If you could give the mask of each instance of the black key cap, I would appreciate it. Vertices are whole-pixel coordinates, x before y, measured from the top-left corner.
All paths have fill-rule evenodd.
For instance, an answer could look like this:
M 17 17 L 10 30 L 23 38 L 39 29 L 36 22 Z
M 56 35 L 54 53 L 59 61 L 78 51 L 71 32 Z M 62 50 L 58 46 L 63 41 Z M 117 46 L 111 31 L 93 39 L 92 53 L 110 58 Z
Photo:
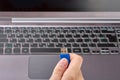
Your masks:
M 57 42 L 56 47 L 63 47 L 63 44 L 59 43 L 58 44 Z
M 64 38 L 64 35 L 63 34 L 59 34 L 58 37 L 59 38 Z
M 50 53 L 60 53 L 61 51 L 61 49 L 59 48 L 31 48 L 30 50 L 32 54 L 36 54 L 35 53 L 39 54 L 43 54 L 45 52 L 49 54 Z
M 90 42 L 92 40 L 88 39 L 84 39 L 85 42 Z
M 99 39 L 93 39 L 93 42 L 99 42 Z
M 17 42 L 17 39 L 10 39 L 10 42 L 15 43 Z
M 11 43 L 7 43 L 6 45 L 5 43 L 5 47 L 10 48 L 12 48 L 13 45 Z
M 50 42 L 50 39 L 43 39 L 43 42 Z
M 7 38 L 7 35 L 5 34 L 0 34 L 0 38 Z
M 117 38 L 116 35 L 107 34 L 106 37 L 108 37 L 110 42 L 117 42 Z
M 58 39 L 52 39 L 51 42 L 58 42 Z
M 73 48 L 73 52 L 76 53 L 81 53 L 81 49 L 79 48 Z
M 22 48 L 22 54 L 28 54 L 29 52 L 29 48 Z
M 93 30 L 94 33 L 100 33 L 100 30 Z
M 20 54 L 21 50 L 20 52 L 20 48 L 14 48 L 13 50 L 14 54 Z
M 60 39 L 60 42 L 66 42 L 66 39 Z
M 88 38 L 88 36 L 89 35 L 85 34 L 81 37 L 84 38 Z
M 33 39 L 27 39 L 26 42 L 32 43 L 33 41 Z
M 23 34 L 17 34 L 16 37 L 19 38 L 23 38 Z
M 39 34 L 35 34 L 34 33 L 33 38 L 39 38 L 41 36 Z
M 46 47 L 46 44 L 45 43 L 41 43 L 40 42 L 39 47 Z
M 80 45 L 82 46 L 80 47 L 88 47 L 88 45 L 84 43 Z
M 46 45 L 49 47 L 54 47 L 54 43 L 50 43 Z
M 72 33 L 76 33 L 76 30 L 71 30 L 68 32 Z
M 96 44 L 92 43 L 88 45 L 91 47 L 96 47 Z
M 106 36 L 104 34 L 100 34 L 99 33 L 98 37 L 102 38 Z
M 22 44 L 22 47 L 29 47 L 29 44 L 25 43 L 26 44 Z
M 108 40 L 106 39 L 101 39 L 101 42 L 108 42 Z
M 4 44 L 2 43 L 0 43 L 0 47 L 4 47 Z
M 42 40 L 40 39 L 35 39 L 35 42 L 42 42 Z
M 73 39 L 68 39 L 68 42 L 75 42 L 75 40 Z
M 73 43 L 72 46 L 75 47 L 79 47 L 79 44 L 75 43 Z
M 5 54 L 12 54 L 12 48 L 6 48 L 5 50 Z
M 115 33 L 115 30 L 102 30 L 102 33 Z
M 21 44 L 17 43 L 16 44 L 15 42 L 14 47 L 21 47 Z
M 71 44 L 67 43 L 63 45 L 65 46 L 63 47 L 71 47 Z
M 76 34 L 75 36 L 74 34 L 74 38 L 80 38 L 80 34 Z
M 66 38 L 72 38 L 72 34 L 68 34 L 67 33 Z
M 83 53 L 90 53 L 90 49 L 88 48 L 83 48 Z
M 51 38 L 55 38 L 57 36 L 54 34 L 50 34 L 49 37 Z
M 0 55 L 4 54 L 3 53 L 3 48 L 0 48 Z
M 18 42 L 23 42 L 21 43 L 25 42 L 25 39 L 18 39 Z
M 83 39 L 77 39 L 76 42 L 83 42 Z
M 33 43 L 32 45 L 31 43 L 31 47 L 38 47 L 38 44 Z
M 98 43 L 98 47 L 118 47 L 116 45 L 111 43 L 112 44 L 108 43 Z
M 91 38 L 95 38 L 97 36 L 95 34 L 91 34 L 90 36 Z
M 4 42 L 2 43 L 7 42 L 8 42 L 8 39 L 0 39 L 0 43 Z
M 49 36 L 46 34 L 42 34 L 41 37 L 43 38 L 47 38 Z
M 32 37 L 31 34 L 25 34 L 24 36 L 25 38 L 29 38 Z

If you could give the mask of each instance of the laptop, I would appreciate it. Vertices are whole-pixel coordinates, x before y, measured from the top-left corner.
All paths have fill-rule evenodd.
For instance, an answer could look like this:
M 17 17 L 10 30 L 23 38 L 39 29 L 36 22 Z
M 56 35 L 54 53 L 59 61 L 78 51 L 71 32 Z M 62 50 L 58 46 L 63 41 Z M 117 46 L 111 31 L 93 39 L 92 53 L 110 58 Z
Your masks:
M 120 9 L 119 0 L 0 0 L 0 80 L 49 80 L 50 77 L 55 66 L 59 60 L 60 49 L 64 47 L 67 48 L 69 53 L 75 53 L 82 56 L 84 60 L 82 67 L 83 77 L 84 75 L 85 80 L 120 80 L 120 62 L 119 64 L 120 58 L 120 49 L 119 51 L 120 43 Z

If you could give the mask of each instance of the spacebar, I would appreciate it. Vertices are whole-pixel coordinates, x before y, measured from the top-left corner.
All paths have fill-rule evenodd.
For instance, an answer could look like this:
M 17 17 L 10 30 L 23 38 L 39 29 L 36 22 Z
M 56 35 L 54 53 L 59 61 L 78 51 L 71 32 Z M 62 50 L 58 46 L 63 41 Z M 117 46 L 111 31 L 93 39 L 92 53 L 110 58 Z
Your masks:
M 30 51 L 31 49 L 31 54 L 35 54 L 38 53 L 36 54 L 48 53 L 48 54 L 51 53 L 60 53 L 60 48 L 31 48 Z

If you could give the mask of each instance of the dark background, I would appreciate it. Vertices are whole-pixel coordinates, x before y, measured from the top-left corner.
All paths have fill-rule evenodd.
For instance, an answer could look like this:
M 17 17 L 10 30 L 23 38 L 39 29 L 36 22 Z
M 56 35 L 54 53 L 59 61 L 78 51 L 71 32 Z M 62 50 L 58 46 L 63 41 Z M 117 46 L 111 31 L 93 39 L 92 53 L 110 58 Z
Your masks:
M 0 11 L 120 11 L 120 0 L 0 0 Z

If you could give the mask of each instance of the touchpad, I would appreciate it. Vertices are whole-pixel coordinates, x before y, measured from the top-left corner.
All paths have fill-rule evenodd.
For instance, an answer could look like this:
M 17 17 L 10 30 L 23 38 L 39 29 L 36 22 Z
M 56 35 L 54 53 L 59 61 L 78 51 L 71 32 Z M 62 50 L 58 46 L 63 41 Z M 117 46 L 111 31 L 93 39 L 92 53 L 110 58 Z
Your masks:
M 60 59 L 59 60 L 59 55 L 39 55 L 41 56 L 37 55 L 39 56 L 33 56 L 29 57 L 28 72 L 28 77 L 31 79 L 49 79 L 52 73 L 55 66 Z

